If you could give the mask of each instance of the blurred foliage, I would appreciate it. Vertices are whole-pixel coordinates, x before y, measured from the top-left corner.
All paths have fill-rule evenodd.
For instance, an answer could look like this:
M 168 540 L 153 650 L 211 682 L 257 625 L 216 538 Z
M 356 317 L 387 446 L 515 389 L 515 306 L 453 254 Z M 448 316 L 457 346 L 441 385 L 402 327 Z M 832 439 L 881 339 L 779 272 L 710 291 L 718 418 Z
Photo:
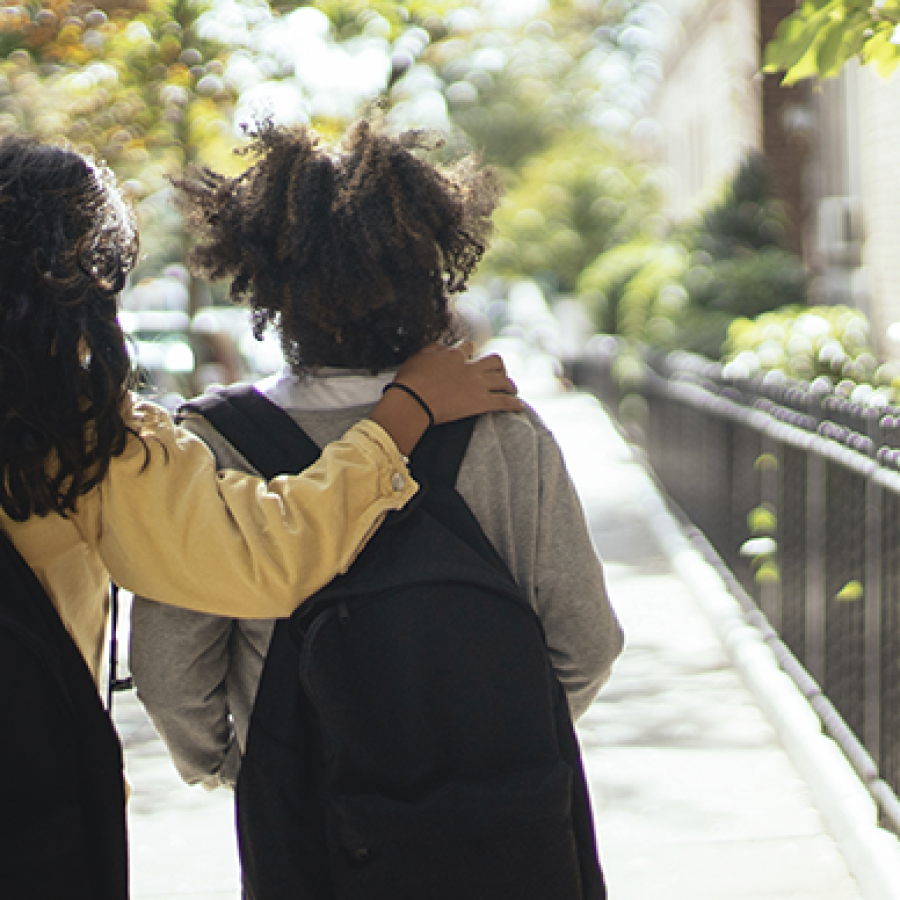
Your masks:
M 887 77 L 895 70 L 900 59 L 900 45 L 894 41 L 900 25 L 900 0 L 803 0 L 796 11 L 781 22 L 773 39 L 765 49 L 764 60 L 765 72 L 785 72 L 784 84 L 792 84 L 806 78 L 836 76 L 849 59 L 858 58 L 864 63 L 873 63 L 881 75 Z
M 724 188 L 721 198 L 699 214 L 695 222 L 672 231 L 667 240 L 654 242 L 641 237 L 600 256 L 583 274 L 577 287 L 592 308 L 598 328 L 667 350 L 682 349 L 718 358 L 730 323 L 737 317 L 752 317 L 781 306 L 805 303 L 808 277 L 801 260 L 780 247 L 785 232 L 783 208 L 769 194 L 763 158 L 750 154 Z
M 655 5 L 637 0 L 555 0 L 539 14 L 499 19 L 491 14 L 491 3 L 470 5 L 445 18 L 445 32 L 428 31 L 432 41 L 390 93 L 391 114 L 396 119 L 413 125 L 443 103 L 452 128 L 451 149 L 473 148 L 503 172 L 508 192 L 496 216 L 497 234 L 483 271 L 515 278 L 536 277 L 550 298 L 574 291 L 585 267 L 604 251 L 658 226 L 658 189 L 652 172 L 625 152 L 623 138 L 640 127 L 647 100 L 661 75 L 652 28 Z
M 707 331 L 704 335 L 704 346 L 695 348 L 711 356 L 718 356 L 728 323 L 736 316 L 753 317 L 778 307 L 806 302 L 808 275 L 800 259 L 781 247 L 786 232 L 784 207 L 770 195 L 765 161 L 761 154 L 751 152 L 742 163 L 732 180 L 726 185 L 722 198 L 701 213 L 695 226 L 688 231 L 687 242 L 692 255 L 682 283 L 687 293 L 687 311 L 696 311 L 698 320 L 709 314 Z
M 17 45 L 0 63 L 0 133 L 26 129 L 42 138 L 65 137 L 79 148 L 105 159 L 140 197 L 160 187 L 162 174 L 192 161 L 224 160 L 232 143 L 230 117 L 235 95 L 223 78 L 226 49 L 202 37 L 196 26 L 207 5 L 189 0 L 140 0 L 139 5 L 108 8 L 60 7 L 53 28 L 36 31 L 34 23 L 50 11 L 45 9 L 13 29 L 6 18 L 2 36 L 7 46 Z
M 485 266 L 486 270 L 513 277 L 525 275 L 535 277 L 554 293 L 569 293 L 575 290 L 584 269 L 600 254 L 641 234 L 653 224 L 658 205 L 657 189 L 645 166 L 631 161 L 591 133 L 569 134 L 564 144 L 555 145 L 528 160 L 517 175 L 510 178 L 512 186 L 495 218 L 498 234 Z
M 498 17 L 492 3 L 470 4 L 445 17 L 443 31 L 423 19 L 431 41 L 394 85 L 389 96 L 389 117 L 406 125 L 429 124 L 429 117 L 442 109 L 451 127 L 450 152 L 474 148 L 486 162 L 501 168 L 508 192 L 496 216 L 497 236 L 482 271 L 514 278 L 536 277 L 550 298 L 573 291 L 583 270 L 598 254 L 643 232 L 658 207 L 657 188 L 648 167 L 628 158 L 622 139 L 641 123 L 647 100 L 661 74 L 651 27 L 655 6 L 643 0 L 555 0 L 536 15 L 525 12 Z
M 722 356 L 727 361 L 726 374 L 747 376 L 774 371 L 802 381 L 818 381 L 825 387 L 836 387 L 840 393 L 848 395 L 862 387 L 862 394 L 868 395 L 873 385 L 893 395 L 900 386 L 900 369 L 893 363 L 878 364 L 869 340 L 870 327 L 866 317 L 857 310 L 843 306 L 792 307 L 763 314 L 754 319 L 737 318 L 730 324 Z
M 201 0 L 140 0 L 129 5 L 60 5 L 54 10 L 30 7 L 27 19 L 5 20 L 2 35 L 6 48 L 15 47 L 0 62 L 0 134 L 27 130 L 42 139 L 67 139 L 78 149 L 105 161 L 114 168 L 139 210 L 144 258 L 135 275 L 155 274 L 169 264 L 183 260 L 190 242 L 169 202 L 166 176 L 193 162 L 234 169 L 232 150 L 236 143 L 231 121 L 237 91 L 225 78 L 228 49 L 204 36 L 198 24 L 211 5 Z M 197 307 L 206 295 L 205 286 L 191 282 L 190 307 Z M 49 11 L 56 19 L 41 30 L 35 26 L 42 20 L 50 21 Z
M 584 272 L 579 280 L 578 291 L 594 315 L 595 323 L 599 331 L 635 336 L 641 333 L 657 306 L 665 317 L 681 313 L 687 302 L 687 296 L 680 284 L 687 267 L 687 253 L 682 244 L 672 241 L 653 240 L 643 237 L 629 242 L 600 255 Z
M 275 1 L 271 6 L 281 13 L 301 7 L 311 7 L 319 10 L 327 16 L 334 29 L 337 39 L 347 39 L 376 31 L 383 37 L 396 39 L 409 27 L 423 26 L 435 36 L 440 37 L 446 29 L 444 18 L 454 11 L 466 5 L 462 0 L 386 0 L 315 0 L 309 3 L 283 2 Z
M 693 248 L 708 253 L 712 259 L 721 260 L 742 256 L 756 250 L 781 247 L 786 233 L 786 220 L 783 205 L 771 196 L 765 158 L 759 152 L 749 152 L 741 163 L 732 179 L 725 186 L 721 198 L 701 212 L 693 229 Z
M 241 143 L 238 123 L 267 114 L 282 116 L 276 98 L 292 97 L 285 121 L 310 120 L 326 134 L 335 134 L 365 105 L 379 99 L 394 126 L 449 128 L 448 154 L 473 149 L 502 170 L 510 192 L 498 216 L 498 244 L 485 269 L 516 277 L 534 275 L 553 292 L 574 290 L 583 269 L 605 250 L 653 231 L 656 187 L 646 167 L 626 159 L 624 138 L 642 134 L 647 98 L 662 75 L 652 25 L 659 8 L 648 0 L 548 0 L 543 4 L 488 0 L 314 0 L 101 0 L 94 2 L 42 0 L 0 10 L 0 134 L 28 131 L 43 139 L 61 138 L 111 164 L 138 205 L 145 254 L 135 278 L 154 277 L 184 259 L 190 241 L 168 199 L 167 176 L 194 162 L 234 173 L 248 162 L 231 151 Z M 208 288 L 190 283 L 190 307 L 209 300 Z M 334 98 L 339 88 L 347 90 L 347 103 Z M 332 68 L 318 69 L 319 52 Z
M 809 275 L 799 258 L 777 247 L 771 247 L 732 258 L 715 259 L 702 251 L 692 254 L 691 265 L 684 277 L 684 283 L 691 306 L 699 310 L 720 311 L 730 316 L 755 316 L 777 307 L 805 302 Z
M 439 81 L 452 121 L 489 162 L 514 171 L 533 156 L 561 143 L 565 136 L 589 127 L 613 139 L 623 134 L 642 116 L 647 97 L 662 75 L 652 28 L 655 5 L 641 0 L 555 0 L 540 15 L 523 15 L 518 22 L 493 19 L 473 5 L 450 19 L 451 30 L 421 56 Z

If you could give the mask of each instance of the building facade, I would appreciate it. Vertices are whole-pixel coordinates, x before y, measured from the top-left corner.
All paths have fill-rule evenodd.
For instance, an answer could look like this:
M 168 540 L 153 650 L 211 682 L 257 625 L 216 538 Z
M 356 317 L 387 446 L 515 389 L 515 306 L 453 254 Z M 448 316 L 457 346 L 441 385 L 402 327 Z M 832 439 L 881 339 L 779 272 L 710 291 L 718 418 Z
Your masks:
M 862 309 L 871 320 L 873 345 L 882 358 L 900 361 L 900 112 L 900 73 L 884 80 L 872 69 L 849 64 L 838 78 L 783 87 L 778 76 L 760 74 L 762 51 L 780 21 L 795 8 L 794 0 L 673 0 L 664 38 L 663 86 L 657 97 L 655 113 L 662 130 L 661 159 L 667 174 L 667 213 L 675 219 L 690 217 L 718 192 L 749 150 L 762 150 L 769 163 L 773 191 L 785 204 L 791 220 L 788 246 L 804 259 L 812 274 L 811 302 L 828 304 L 843 303 Z

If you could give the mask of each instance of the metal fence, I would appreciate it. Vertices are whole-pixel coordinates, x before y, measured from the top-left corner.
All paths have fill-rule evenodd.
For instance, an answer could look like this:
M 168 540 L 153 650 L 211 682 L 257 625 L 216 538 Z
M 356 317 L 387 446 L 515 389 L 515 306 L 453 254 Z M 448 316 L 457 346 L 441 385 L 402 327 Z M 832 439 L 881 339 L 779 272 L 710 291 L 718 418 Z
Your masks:
M 706 536 L 763 626 L 775 630 L 782 663 L 820 712 L 827 730 L 837 739 L 880 804 L 885 823 L 900 830 L 900 674 L 900 409 L 870 407 L 778 377 L 728 380 L 718 364 L 680 354 L 621 365 L 616 344 L 610 341 L 601 352 L 572 364 L 571 379 L 596 393 L 644 447 L 650 464 L 671 499 Z M 621 388 L 621 371 L 627 371 L 627 392 Z

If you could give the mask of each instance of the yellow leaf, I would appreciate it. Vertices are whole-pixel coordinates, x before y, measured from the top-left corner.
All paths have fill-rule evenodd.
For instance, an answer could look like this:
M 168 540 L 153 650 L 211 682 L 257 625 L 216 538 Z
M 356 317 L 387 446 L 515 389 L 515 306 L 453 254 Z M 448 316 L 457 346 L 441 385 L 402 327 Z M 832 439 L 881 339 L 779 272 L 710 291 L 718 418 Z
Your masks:
M 759 568 L 755 574 L 754 579 L 758 584 L 776 584 L 780 582 L 780 571 L 778 565 L 773 561 L 770 560 L 763 563 Z
M 777 518 L 775 510 L 771 506 L 763 505 L 752 510 L 748 515 L 748 525 L 752 533 L 756 535 L 763 534 L 775 534 L 777 527 Z
M 861 600 L 864 594 L 863 586 L 861 582 L 857 580 L 850 580 L 835 596 L 835 600 L 842 602 L 852 602 Z
M 818 76 L 817 58 L 815 47 L 810 47 L 800 60 L 788 71 L 781 83 L 784 86 L 791 86 L 805 79 Z

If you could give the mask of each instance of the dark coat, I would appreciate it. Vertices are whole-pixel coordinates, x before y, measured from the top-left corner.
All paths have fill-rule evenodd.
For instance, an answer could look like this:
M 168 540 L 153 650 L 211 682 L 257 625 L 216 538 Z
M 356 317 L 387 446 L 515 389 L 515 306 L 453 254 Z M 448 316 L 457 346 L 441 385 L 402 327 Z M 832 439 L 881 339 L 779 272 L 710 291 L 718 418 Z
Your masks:
M 86 664 L 39 582 L 5 535 L 0 533 L 0 778 L 0 891 L 4 896 L 44 900 L 126 900 L 128 893 L 127 849 L 122 755 L 120 743 Z

